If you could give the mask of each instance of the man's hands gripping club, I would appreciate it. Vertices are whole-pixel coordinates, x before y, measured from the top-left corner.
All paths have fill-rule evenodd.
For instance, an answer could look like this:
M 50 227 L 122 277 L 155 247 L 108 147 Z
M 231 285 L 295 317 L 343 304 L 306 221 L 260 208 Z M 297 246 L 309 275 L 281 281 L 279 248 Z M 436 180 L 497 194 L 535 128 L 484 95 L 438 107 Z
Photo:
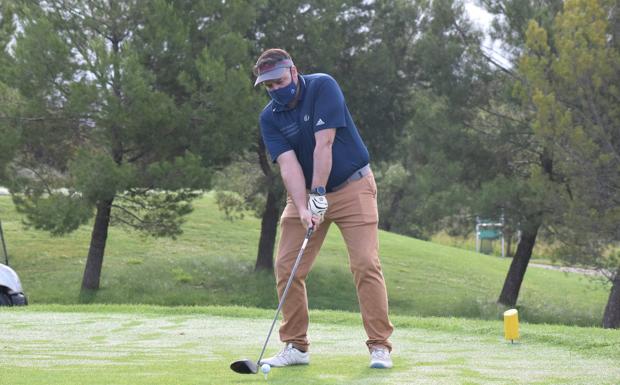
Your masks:
M 298 211 L 301 222 L 306 229 L 313 227 L 316 232 L 319 226 L 323 221 L 328 208 L 326 193 L 324 185 L 313 188 L 309 195 L 306 189 L 304 176 L 300 165 L 293 150 L 289 150 L 281 154 L 277 159 L 280 168 L 280 172 L 289 196 Z M 329 171 L 323 173 L 324 177 L 318 180 L 319 183 L 327 179 Z M 321 162 L 315 160 L 315 166 Z M 313 185 L 317 185 L 317 181 L 313 181 Z M 319 132 L 329 131 L 325 129 Z M 331 168 L 331 161 L 329 165 Z
M 310 192 L 308 202 L 308 210 L 312 213 L 313 217 L 320 219 L 319 223 L 323 222 L 325 214 L 328 208 L 328 203 L 327 199 L 325 195 L 316 194 Z
M 314 193 L 310 193 L 307 206 L 309 214 L 311 215 L 311 218 L 304 218 L 302 215 L 302 220 L 306 226 L 306 227 L 310 227 L 311 223 L 316 230 L 324 220 L 325 214 L 328 208 L 328 202 L 326 196 L 324 195 Z

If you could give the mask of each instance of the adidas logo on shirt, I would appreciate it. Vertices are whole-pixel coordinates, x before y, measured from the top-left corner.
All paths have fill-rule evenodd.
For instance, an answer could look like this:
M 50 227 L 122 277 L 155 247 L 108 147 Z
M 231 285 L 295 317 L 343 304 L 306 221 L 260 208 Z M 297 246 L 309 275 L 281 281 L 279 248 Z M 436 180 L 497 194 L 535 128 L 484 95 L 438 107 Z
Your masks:
M 316 124 L 316 126 L 324 125 L 325 124 L 323 120 L 320 118 L 319 119 Z

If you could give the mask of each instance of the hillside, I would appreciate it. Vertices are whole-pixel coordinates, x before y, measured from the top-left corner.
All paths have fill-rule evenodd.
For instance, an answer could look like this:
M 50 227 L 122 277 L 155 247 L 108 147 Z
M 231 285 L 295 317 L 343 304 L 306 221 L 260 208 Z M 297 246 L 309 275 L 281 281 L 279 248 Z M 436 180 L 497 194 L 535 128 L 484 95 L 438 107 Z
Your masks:
M 184 234 L 176 240 L 145 238 L 124 228 L 113 228 L 110 233 L 102 275 L 102 288 L 95 296 L 80 299 L 79 290 L 91 228 L 86 226 L 66 237 L 54 238 L 43 232 L 23 229 L 20 217 L 14 210 L 9 197 L 0 196 L 0 216 L 5 232 L 12 265 L 18 272 L 32 304 L 50 303 L 71 304 L 82 302 L 105 303 L 135 303 L 165 305 L 236 305 L 274 308 L 276 304 L 273 275 L 267 273 L 255 274 L 253 268 L 261 221 L 249 215 L 240 221 L 226 221 L 215 205 L 211 193 L 195 203 L 195 209 L 184 226 Z M 502 310 L 495 303 L 509 265 L 509 260 L 422 241 L 386 232 L 380 232 L 381 256 L 389 293 L 392 315 L 446 316 L 491 319 L 497 319 Z M 564 323 L 588 326 L 600 324 L 609 288 L 581 275 L 535 268 L 529 268 L 523 285 L 519 303 L 521 318 L 530 322 Z M 308 281 L 310 308 L 357 311 L 357 301 L 351 275 L 348 268 L 346 251 L 337 227 L 333 226 Z

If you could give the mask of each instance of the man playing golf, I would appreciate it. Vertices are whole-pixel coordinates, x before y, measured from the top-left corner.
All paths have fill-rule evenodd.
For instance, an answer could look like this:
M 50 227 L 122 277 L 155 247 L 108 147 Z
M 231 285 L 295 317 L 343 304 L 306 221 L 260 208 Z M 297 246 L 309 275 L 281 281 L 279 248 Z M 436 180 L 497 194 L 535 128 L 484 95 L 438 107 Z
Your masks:
M 388 317 L 388 298 L 378 254 L 378 216 L 374 176 L 369 165 L 369 155 L 349 112 L 341 89 L 331 76 L 324 74 L 300 75 L 289 54 L 281 49 L 269 49 L 261 54 L 255 65 L 256 85 L 263 84 L 272 99 L 260 114 L 260 124 L 262 137 L 273 161 L 279 164 L 282 178 L 288 193 L 287 203 L 281 217 L 281 234 L 275 266 L 278 292 L 281 298 L 308 227 L 313 227 L 314 231 L 297 270 L 282 308 L 283 320 L 280 329 L 280 339 L 287 345 L 279 354 L 260 363 L 277 367 L 309 363 L 308 308 L 305 280 L 317 255 L 331 223 L 335 223 L 339 228 L 347 245 L 351 270 L 354 276 L 363 323 L 368 337 L 366 343 L 371 355 L 370 366 L 374 368 L 392 368 L 390 336 L 394 329 Z

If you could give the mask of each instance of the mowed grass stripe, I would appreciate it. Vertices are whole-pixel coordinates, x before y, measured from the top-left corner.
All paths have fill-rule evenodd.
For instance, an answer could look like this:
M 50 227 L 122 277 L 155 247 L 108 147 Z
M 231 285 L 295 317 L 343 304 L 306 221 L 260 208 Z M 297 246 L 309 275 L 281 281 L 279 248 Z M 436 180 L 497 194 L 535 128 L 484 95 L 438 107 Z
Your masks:
M 262 375 L 246 376 L 234 373 L 227 367 L 231 361 L 245 357 L 256 360 L 273 314 L 263 309 L 217 307 L 183 308 L 165 308 L 142 306 L 119 306 L 35 307 L 28 309 L 2 309 L 0 313 L 3 323 L 3 332 L 0 336 L 0 384 L 266 384 Z M 310 366 L 271 370 L 267 384 L 494 384 L 519 383 L 556 384 L 616 384 L 620 382 L 619 358 L 620 332 L 593 328 L 522 324 L 522 341 L 513 345 L 503 340 L 501 322 L 440 318 L 395 317 L 396 331 L 393 335 L 395 370 L 381 371 L 367 369 L 368 355 L 364 345 L 365 334 L 358 316 L 354 313 L 311 311 L 312 362 Z M 275 353 L 280 347 L 276 334 L 270 343 L 268 353 Z

